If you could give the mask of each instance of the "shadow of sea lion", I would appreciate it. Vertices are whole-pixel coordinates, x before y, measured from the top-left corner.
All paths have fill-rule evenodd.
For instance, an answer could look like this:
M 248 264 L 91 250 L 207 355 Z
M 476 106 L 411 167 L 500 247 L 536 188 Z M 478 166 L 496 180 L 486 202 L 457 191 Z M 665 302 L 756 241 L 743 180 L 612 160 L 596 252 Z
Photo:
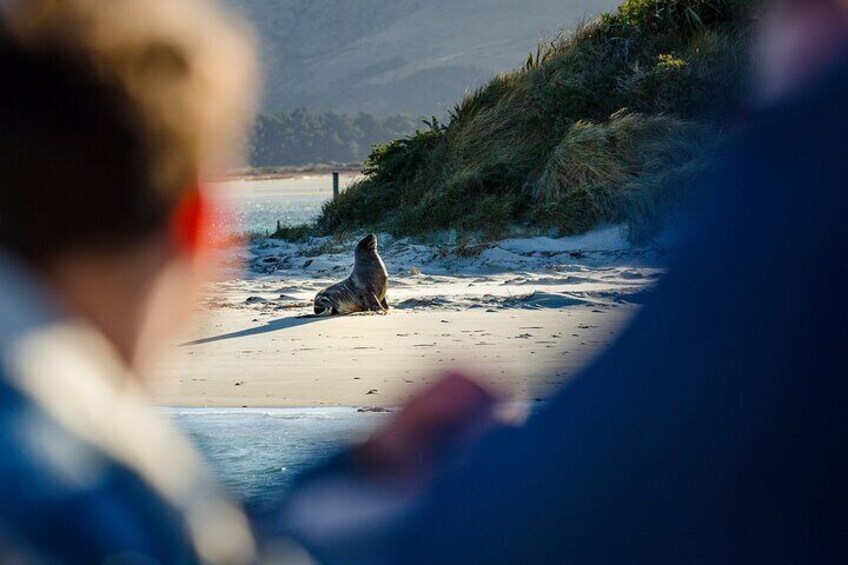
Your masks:
M 245 337 L 297 327 L 326 319 L 318 316 L 308 315 L 309 316 L 288 317 L 272 320 L 262 325 L 238 331 L 200 339 L 180 344 L 180 347 L 199 345 L 220 341 Z

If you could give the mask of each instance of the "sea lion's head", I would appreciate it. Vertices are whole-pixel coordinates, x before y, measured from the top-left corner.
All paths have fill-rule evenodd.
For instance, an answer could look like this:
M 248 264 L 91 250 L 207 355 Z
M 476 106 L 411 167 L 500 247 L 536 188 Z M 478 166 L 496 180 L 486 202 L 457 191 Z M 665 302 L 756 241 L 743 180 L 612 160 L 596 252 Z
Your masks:
M 314 301 L 314 314 L 317 316 L 330 316 L 334 314 L 336 310 L 332 300 L 328 297 L 324 291 L 318 293 Z
M 356 253 L 371 252 L 376 250 L 378 241 L 376 235 L 372 233 L 364 237 L 358 244 L 356 248 Z

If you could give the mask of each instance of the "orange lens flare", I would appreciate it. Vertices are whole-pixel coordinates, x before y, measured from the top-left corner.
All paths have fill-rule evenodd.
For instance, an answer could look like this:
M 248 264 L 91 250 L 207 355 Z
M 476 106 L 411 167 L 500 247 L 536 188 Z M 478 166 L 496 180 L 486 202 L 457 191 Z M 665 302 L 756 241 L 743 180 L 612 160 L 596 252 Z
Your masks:
M 172 216 L 171 225 L 172 240 L 180 250 L 192 254 L 199 254 L 218 247 L 225 243 L 229 232 L 227 227 L 231 225 L 231 213 L 218 200 L 211 196 L 202 184 L 198 184 L 186 193 L 178 204 Z

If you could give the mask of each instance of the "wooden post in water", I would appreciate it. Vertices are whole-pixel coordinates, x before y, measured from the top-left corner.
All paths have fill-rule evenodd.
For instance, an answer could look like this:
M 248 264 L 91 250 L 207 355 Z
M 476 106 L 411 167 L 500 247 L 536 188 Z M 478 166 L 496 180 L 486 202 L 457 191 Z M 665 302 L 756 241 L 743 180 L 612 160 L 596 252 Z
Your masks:
M 332 174 L 333 178 L 333 200 L 336 200 L 339 196 L 339 172 L 334 170 Z

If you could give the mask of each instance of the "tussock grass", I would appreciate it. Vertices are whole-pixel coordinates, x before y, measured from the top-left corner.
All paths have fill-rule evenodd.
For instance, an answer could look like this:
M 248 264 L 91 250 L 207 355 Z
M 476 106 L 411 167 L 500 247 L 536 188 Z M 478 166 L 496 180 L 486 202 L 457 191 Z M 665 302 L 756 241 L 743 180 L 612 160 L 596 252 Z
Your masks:
M 634 239 L 645 240 L 660 211 L 685 193 L 686 184 L 704 168 L 714 141 L 711 128 L 663 115 L 647 116 L 623 112 L 615 113 L 606 123 L 578 121 L 568 130 L 560 144 L 553 150 L 539 178 L 531 187 L 537 223 L 554 225 L 564 234 L 580 233 L 602 222 L 628 223 Z
M 433 231 L 451 229 L 497 239 L 515 226 L 540 228 L 563 234 L 581 233 L 603 222 L 627 222 L 633 239 L 645 239 L 661 222 L 662 211 L 681 198 L 706 161 L 711 149 L 723 137 L 724 117 L 731 115 L 744 95 L 750 19 L 745 0 L 626 0 L 617 10 L 540 45 L 521 68 L 501 74 L 467 95 L 450 110 L 446 125 L 434 118 L 415 134 L 375 148 L 364 167 L 364 178 L 325 206 L 311 233 L 322 235 L 366 229 L 387 231 L 399 236 L 422 236 Z
M 308 240 L 314 233 L 314 225 L 303 224 L 292 226 L 287 226 L 281 225 L 279 221 L 276 229 L 271 236 L 273 238 L 280 239 L 298 243 Z

